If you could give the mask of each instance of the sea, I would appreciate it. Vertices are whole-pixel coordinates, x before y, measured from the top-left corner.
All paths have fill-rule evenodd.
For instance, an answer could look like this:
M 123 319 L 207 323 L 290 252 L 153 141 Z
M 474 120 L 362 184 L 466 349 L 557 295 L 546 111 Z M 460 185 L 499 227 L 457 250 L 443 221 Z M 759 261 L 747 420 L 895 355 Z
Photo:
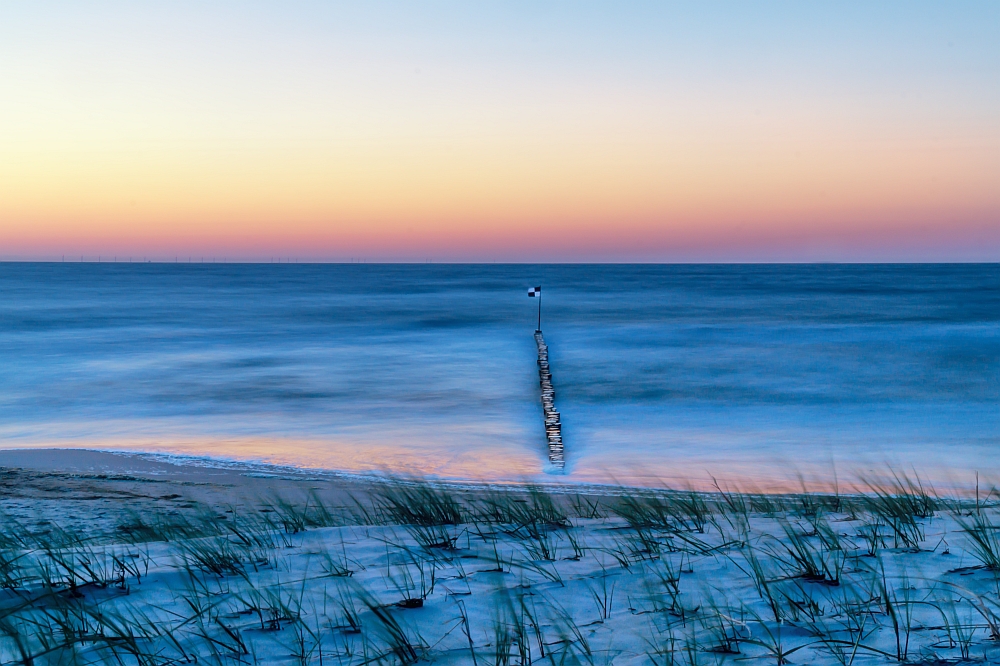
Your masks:
M 0 448 L 56 447 L 142 452 L 194 464 L 203 461 L 277 465 L 356 474 L 400 474 L 452 480 L 597 484 L 620 483 L 769 488 L 840 483 L 894 473 L 938 484 L 986 482 L 1000 469 L 1000 266 L 990 264 L 932 265 L 635 265 L 103 263 L 0 263 Z M 547 464 L 534 338 L 540 306 L 566 448 L 565 469 Z M 527 297 L 529 287 L 542 287 L 542 300 Z

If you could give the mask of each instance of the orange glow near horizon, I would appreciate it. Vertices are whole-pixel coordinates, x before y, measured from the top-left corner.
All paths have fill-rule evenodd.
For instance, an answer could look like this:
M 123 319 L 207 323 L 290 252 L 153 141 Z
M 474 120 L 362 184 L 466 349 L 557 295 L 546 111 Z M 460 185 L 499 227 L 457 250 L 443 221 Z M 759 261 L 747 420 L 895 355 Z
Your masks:
M 704 34 L 671 40 L 636 23 L 643 16 L 617 17 L 624 44 L 639 40 L 647 50 L 630 53 L 614 39 L 595 54 L 575 33 L 540 33 L 517 59 L 504 52 L 516 31 L 457 37 L 436 25 L 451 51 L 422 42 L 418 31 L 387 27 L 367 16 L 336 17 L 369 32 L 338 40 L 309 25 L 309 11 L 293 16 L 170 15 L 161 28 L 136 9 L 106 25 L 95 15 L 57 25 L 27 11 L 9 25 L 38 29 L 38 44 L 12 33 L 1 52 L 24 64 L 0 94 L 0 258 L 90 254 L 264 256 L 276 254 L 333 259 L 361 256 L 390 259 L 519 260 L 851 259 L 855 258 L 1000 259 L 1000 137 L 993 58 L 970 75 L 967 70 L 991 36 L 957 16 L 943 23 L 941 37 L 968 32 L 965 54 L 920 45 L 933 23 L 917 25 L 900 48 L 915 64 L 901 70 L 891 46 L 849 24 L 829 33 L 812 25 L 811 52 L 789 42 L 782 57 L 731 46 L 712 52 L 712 43 L 725 43 L 726 25 L 705 24 L 700 16 L 682 16 Z M 855 38 L 863 41 L 856 63 L 832 64 L 826 58 Z M 580 9 L 577 28 L 599 34 L 600 22 Z M 566 61 L 544 48 L 546 38 L 566 47 Z M 778 25 L 779 47 L 799 25 Z M 177 35 L 190 39 L 191 53 L 178 49 Z M 251 38 L 272 40 L 269 52 Z M 80 51 L 61 45 L 70 37 Z

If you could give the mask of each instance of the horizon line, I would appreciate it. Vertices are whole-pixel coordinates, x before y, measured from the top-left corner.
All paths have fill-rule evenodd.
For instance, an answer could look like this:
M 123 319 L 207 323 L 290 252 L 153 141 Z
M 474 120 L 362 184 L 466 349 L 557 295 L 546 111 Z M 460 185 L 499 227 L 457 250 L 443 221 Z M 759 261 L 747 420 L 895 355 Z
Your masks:
M 676 265 L 907 265 L 991 265 L 1000 264 L 1000 260 L 789 260 L 667 260 L 659 261 L 637 260 L 632 261 L 590 260 L 571 261 L 561 260 L 546 261 L 478 260 L 459 260 L 363 259 L 328 259 L 285 257 L 278 260 L 247 258 L 216 257 L 208 258 L 200 257 L 196 260 L 153 258 L 148 257 L 123 259 L 87 258 L 85 254 L 82 258 L 0 258 L 0 264 L 100 264 L 129 265 L 133 264 L 180 265 L 431 265 L 568 265 L 637 265 L 659 266 Z

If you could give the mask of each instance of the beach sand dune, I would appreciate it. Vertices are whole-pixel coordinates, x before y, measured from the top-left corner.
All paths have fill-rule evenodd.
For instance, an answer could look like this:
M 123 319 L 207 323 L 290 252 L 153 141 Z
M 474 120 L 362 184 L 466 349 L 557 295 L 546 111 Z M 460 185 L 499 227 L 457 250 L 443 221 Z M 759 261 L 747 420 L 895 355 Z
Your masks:
M 365 479 L 308 471 L 219 464 L 180 464 L 155 457 L 82 451 L 0 451 L 0 663 L 283 664 L 697 664 L 784 663 L 823 664 L 940 663 L 977 659 L 995 664 L 1000 657 L 1000 544 L 995 493 L 964 499 L 940 497 L 900 474 L 869 485 L 865 494 L 770 495 L 746 492 L 700 493 L 649 489 L 462 485 L 384 478 Z

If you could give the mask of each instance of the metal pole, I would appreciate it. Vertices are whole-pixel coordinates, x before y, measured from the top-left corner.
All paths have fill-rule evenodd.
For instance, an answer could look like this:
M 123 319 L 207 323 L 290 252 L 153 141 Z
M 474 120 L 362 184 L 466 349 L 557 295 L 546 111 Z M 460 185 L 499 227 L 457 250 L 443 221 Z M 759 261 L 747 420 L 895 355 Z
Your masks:
M 540 321 L 541 305 L 541 291 L 539 291 L 538 294 L 538 326 L 536 330 L 541 331 Z

